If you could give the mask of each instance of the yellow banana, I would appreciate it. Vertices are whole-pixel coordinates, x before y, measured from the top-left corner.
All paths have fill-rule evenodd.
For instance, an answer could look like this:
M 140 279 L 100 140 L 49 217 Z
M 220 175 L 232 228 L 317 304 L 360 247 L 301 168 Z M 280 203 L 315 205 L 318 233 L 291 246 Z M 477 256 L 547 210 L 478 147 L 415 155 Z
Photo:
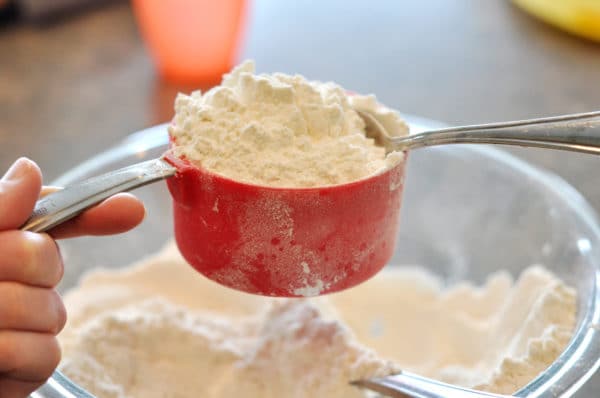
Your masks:
M 593 40 L 600 41 L 600 0 L 513 0 L 514 3 L 527 12 L 550 24 L 563 29 L 573 34 L 581 36 Z

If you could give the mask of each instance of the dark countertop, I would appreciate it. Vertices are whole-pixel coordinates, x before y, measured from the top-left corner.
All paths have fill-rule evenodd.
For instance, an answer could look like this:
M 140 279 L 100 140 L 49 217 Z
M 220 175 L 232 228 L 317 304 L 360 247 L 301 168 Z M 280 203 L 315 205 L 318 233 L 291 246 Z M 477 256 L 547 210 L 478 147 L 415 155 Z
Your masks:
M 402 111 L 456 124 L 507 120 L 600 109 L 600 45 L 567 35 L 532 19 L 502 0 L 484 1 L 479 0 L 406 2 L 322 1 L 317 10 L 312 2 L 271 2 L 255 0 L 242 57 L 256 59 L 259 71 L 298 72 L 312 79 L 333 80 L 356 91 L 376 93 L 381 101 Z M 28 156 L 40 164 L 48 181 L 85 159 L 114 144 L 131 132 L 169 119 L 172 114 L 172 100 L 178 88 L 160 81 L 156 76 L 139 37 L 129 7 L 117 4 L 81 16 L 59 25 L 39 28 L 25 26 L 11 27 L 0 32 L 0 167 L 3 171 L 20 155 Z M 510 149 L 513 153 L 559 174 L 579 190 L 600 211 L 600 184 L 594 170 L 600 170 L 600 157 L 531 149 Z M 576 397 L 600 396 L 600 378 L 598 374 Z

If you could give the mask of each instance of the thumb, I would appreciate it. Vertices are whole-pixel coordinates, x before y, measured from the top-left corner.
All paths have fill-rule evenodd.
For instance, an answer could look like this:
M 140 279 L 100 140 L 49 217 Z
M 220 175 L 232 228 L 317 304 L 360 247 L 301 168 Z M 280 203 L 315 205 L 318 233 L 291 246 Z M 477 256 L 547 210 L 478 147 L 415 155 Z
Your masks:
M 32 161 L 26 158 L 20 158 L 14 163 L 0 181 L 0 231 L 19 228 L 30 216 L 41 189 L 42 176 L 39 167 Z

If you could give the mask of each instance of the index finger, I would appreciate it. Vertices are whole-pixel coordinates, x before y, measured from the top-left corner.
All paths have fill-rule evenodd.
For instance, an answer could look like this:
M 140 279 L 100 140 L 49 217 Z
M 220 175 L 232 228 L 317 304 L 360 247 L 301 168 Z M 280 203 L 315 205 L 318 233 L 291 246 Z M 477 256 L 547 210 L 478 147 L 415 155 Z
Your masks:
M 49 230 L 48 232 L 54 239 L 61 239 L 87 235 L 110 235 L 125 232 L 135 227 L 141 223 L 145 216 L 145 209 L 141 201 L 131 194 L 127 193 L 120 193 L 109 198 L 97 205 L 89 209 L 72 219 Z M 51 187 L 45 191 L 52 191 Z

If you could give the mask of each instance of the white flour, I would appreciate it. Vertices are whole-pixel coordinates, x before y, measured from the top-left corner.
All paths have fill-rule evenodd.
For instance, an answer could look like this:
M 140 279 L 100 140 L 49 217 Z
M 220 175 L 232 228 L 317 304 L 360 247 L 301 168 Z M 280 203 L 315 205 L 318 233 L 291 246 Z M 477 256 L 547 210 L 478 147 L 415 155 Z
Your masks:
M 334 185 L 358 180 L 384 171 L 401 161 L 402 153 L 392 153 L 386 156 L 383 148 L 375 145 L 374 141 L 365 137 L 364 123 L 352 107 L 371 111 L 392 135 L 407 135 L 409 129 L 396 112 L 378 105 L 373 96 L 348 96 L 345 90 L 332 83 L 310 82 L 300 75 L 292 76 L 277 73 L 270 75 L 255 75 L 253 62 L 245 62 L 223 78 L 222 84 L 203 94 L 197 90 L 189 95 L 178 94 L 175 104 L 175 116 L 169 130 L 177 143 L 173 151 L 179 156 L 183 156 L 207 170 L 242 182 L 279 187 L 309 187 Z
M 180 256 L 173 244 L 157 255 L 124 270 L 93 272 L 65 297 L 70 319 L 60 337 L 64 351 L 63 372 L 101 398 L 186 398 L 199 396 L 211 398 L 364 397 L 364 393 L 347 384 L 349 380 L 390 373 L 399 368 L 458 384 L 496 392 L 511 393 L 525 384 L 551 363 L 567 344 L 575 323 L 575 292 L 541 267 L 529 267 L 515 284 L 505 273 L 494 274 L 481 289 L 465 284 L 443 291 L 438 279 L 418 268 L 387 269 L 362 285 L 344 292 L 311 300 L 278 299 L 249 295 L 222 287 L 198 275 Z

